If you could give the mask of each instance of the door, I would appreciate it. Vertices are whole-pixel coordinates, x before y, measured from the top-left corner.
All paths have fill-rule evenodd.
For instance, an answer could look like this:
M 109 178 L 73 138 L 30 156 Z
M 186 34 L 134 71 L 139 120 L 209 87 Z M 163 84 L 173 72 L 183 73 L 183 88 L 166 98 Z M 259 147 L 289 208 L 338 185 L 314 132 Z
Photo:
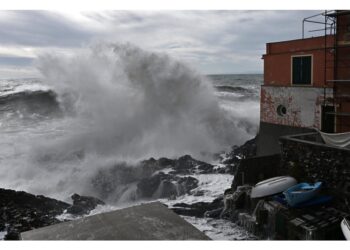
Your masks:
M 322 116 L 321 131 L 327 133 L 334 133 L 335 131 L 335 114 L 334 116 L 335 111 L 334 106 L 322 106 Z

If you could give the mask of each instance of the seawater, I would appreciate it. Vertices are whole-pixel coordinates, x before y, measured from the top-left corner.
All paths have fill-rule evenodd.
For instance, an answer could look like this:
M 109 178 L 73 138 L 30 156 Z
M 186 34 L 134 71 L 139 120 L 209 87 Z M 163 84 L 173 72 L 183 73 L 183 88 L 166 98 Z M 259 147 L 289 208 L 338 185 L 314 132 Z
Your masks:
M 239 145 L 256 135 L 259 118 L 259 97 L 262 75 L 201 75 L 186 64 L 174 60 L 167 55 L 149 52 L 128 44 L 99 44 L 78 52 L 72 56 L 42 55 L 36 63 L 43 77 L 39 79 L 5 79 L 0 81 L 0 181 L 3 187 L 45 195 L 66 201 L 71 193 L 94 194 L 89 182 L 99 169 L 108 167 L 120 161 L 134 162 L 151 157 L 176 157 L 186 154 L 204 160 L 210 160 L 207 155 Z

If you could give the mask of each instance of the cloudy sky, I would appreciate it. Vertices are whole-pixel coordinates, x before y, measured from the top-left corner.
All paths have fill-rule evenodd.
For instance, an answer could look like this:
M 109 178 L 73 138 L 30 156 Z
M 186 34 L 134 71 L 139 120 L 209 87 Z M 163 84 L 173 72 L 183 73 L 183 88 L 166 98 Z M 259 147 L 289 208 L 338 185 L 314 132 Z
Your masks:
M 261 57 L 265 50 L 265 44 L 269 42 L 301 38 L 302 19 L 321 11 L 237 11 L 120 11 L 85 12 L 71 11 L 60 12 L 50 11 L 27 11 L 0 11 L 0 78 L 23 77 L 39 76 L 33 63 L 36 57 L 42 53 L 59 53 L 70 54 L 97 41 L 128 42 L 135 44 L 146 50 L 164 52 L 179 60 L 184 61 L 204 74 L 239 73 L 263 73 L 263 63 Z

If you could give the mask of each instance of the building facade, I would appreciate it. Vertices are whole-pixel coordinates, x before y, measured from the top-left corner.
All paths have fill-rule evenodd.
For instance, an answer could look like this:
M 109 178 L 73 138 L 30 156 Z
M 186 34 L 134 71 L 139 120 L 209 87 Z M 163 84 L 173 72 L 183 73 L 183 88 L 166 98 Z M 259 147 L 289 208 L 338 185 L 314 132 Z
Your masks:
M 267 155 L 279 152 L 278 137 L 285 135 L 294 134 L 318 130 L 331 133 L 345 132 L 350 131 L 350 11 L 333 11 L 323 13 L 309 18 L 305 18 L 303 23 L 308 22 L 320 23 L 320 21 L 313 21 L 315 17 L 324 19 L 324 35 L 322 36 L 270 43 L 266 44 L 266 52 L 263 56 L 264 64 L 264 83 L 261 89 L 261 100 L 260 127 L 258 139 L 258 155 Z

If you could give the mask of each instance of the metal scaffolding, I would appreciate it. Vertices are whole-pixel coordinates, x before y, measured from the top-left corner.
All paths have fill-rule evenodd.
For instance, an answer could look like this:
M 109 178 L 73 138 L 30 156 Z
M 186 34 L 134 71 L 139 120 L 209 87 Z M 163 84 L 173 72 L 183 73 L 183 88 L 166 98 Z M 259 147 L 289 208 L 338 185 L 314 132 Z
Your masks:
M 341 132 L 350 131 L 350 38 L 348 43 L 342 43 L 339 34 L 339 30 L 346 30 L 350 31 L 350 10 L 334 10 L 332 11 L 326 11 L 303 19 L 302 24 L 302 37 L 304 40 L 306 31 L 306 24 L 310 23 L 315 24 L 322 25 L 322 28 L 309 30 L 307 32 L 322 32 L 324 37 L 324 94 L 323 107 L 326 112 L 323 113 L 322 122 L 326 119 L 334 121 L 334 130 L 331 132 Z M 333 97 L 331 103 L 327 99 L 327 88 L 333 88 Z M 345 15 L 349 21 L 340 23 L 338 19 L 340 18 L 344 18 Z M 326 75 L 332 72 L 332 76 Z M 344 25 L 348 25 L 345 28 Z

